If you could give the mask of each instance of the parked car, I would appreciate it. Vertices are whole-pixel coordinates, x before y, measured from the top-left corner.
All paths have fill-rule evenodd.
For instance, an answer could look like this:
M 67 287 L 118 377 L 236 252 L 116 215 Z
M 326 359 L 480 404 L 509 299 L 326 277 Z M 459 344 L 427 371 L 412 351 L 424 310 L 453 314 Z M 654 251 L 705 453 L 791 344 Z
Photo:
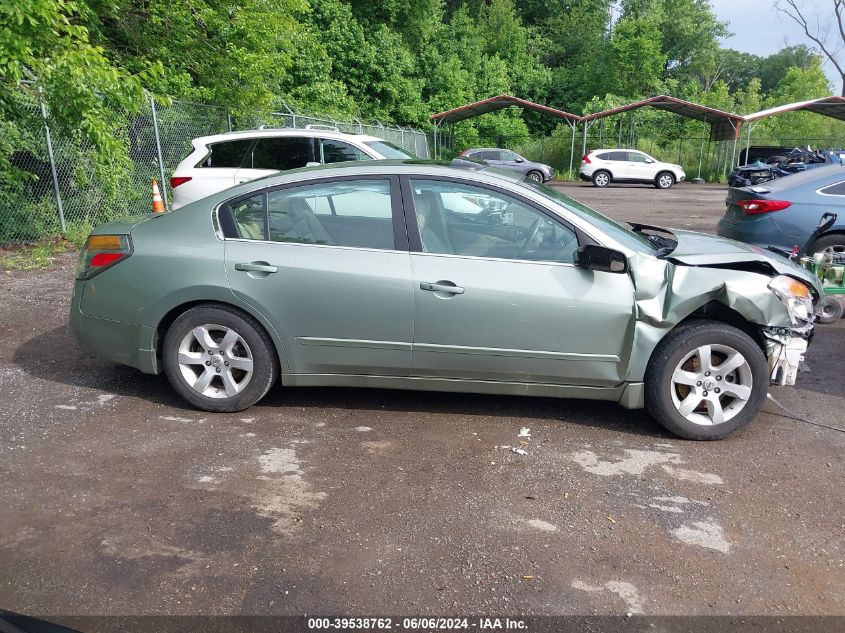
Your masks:
M 480 160 L 492 166 L 515 172 L 534 182 L 544 183 L 554 178 L 554 170 L 550 165 L 529 161 L 512 150 L 493 148 L 473 148 L 462 151 L 460 156 Z
M 342 133 L 330 126 L 308 126 L 304 129 L 268 129 L 232 132 L 192 139 L 192 151 L 179 163 L 170 180 L 173 196 L 172 208 L 177 209 L 189 203 L 238 184 L 290 169 L 347 161 L 414 158 L 411 154 L 389 142 L 375 136 Z
M 584 155 L 579 170 L 579 177 L 583 180 L 592 182 L 594 186 L 605 187 L 614 182 L 628 182 L 649 183 L 660 189 L 667 189 L 685 179 L 685 172 L 680 165 L 661 162 L 640 151 L 623 149 L 597 149 Z
M 762 406 L 770 383 L 794 384 L 799 362 L 813 332 L 814 304 L 821 294 L 818 278 L 782 257 L 717 237 L 687 231 L 623 226 L 546 186 L 479 170 L 460 169 L 422 161 L 369 161 L 295 170 L 230 188 L 172 212 L 105 224 L 92 231 L 81 254 L 70 310 L 70 323 L 89 352 L 152 374 L 164 372 L 175 390 L 194 407 L 209 411 L 240 411 L 258 402 L 280 378 L 283 386 L 331 385 L 613 400 L 628 408 L 647 407 L 656 420 L 682 438 L 719 439 L 748 423 Z M 465 213 L 451 209 L 449 200 L 459 196 L 478 197 L 480 211 Z
M 729 188 L 726 200 L 726 212 L 717 225 L 718 235 L 766 248 L 772 246 L 789 251 L 795 246 L 803 247 L 819 223 L 821 216 L 828 211 L 837 214 L 837 221 L 822 234 L 816 237 L 808 252 L 824 251 L 845 256 L 845 165 L 834 164 L 785 176 L 762 184 L 748 187 Z

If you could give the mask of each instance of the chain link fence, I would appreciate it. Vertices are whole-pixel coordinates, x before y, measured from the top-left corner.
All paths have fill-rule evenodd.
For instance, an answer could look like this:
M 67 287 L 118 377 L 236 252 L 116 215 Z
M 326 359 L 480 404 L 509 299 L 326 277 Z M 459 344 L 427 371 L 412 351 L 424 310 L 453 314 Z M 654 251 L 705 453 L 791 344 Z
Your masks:
M 16 112 L 13 121 L 0 121 L 0 247 L 37 242 L 64 235 L 77 239 L 87 234 L 93 226 L 125 215 L 150 212 L 151 206 L 151 179 L 158 179 L 166 205 L 172 199 L 168 179 L 178 164 L 191 150 L 190 142 L 193 138 L 240 129 L 252 129 L 259 126 L 303 128 L 308 125 L 330 125 L 344 132 L 370 134 L 385 139 L 422 158 L 430 157 L 426 134 L 413 128 L 358 121 L 343 121 L 291 111 L 273 113 L 264 119 L 252 118 L 237 124 L 225 109 L 217 106 L 175 100 L 169 105 L 162 105 L 149 98 L 136 114 L 114 112 L 114 135 L 127 149 L 129 163 L 106 166 L 94 159 L 94 148 L 80 134 L 61 130 L 55 125 L 35 86 L 25 83 L 15 97 Z

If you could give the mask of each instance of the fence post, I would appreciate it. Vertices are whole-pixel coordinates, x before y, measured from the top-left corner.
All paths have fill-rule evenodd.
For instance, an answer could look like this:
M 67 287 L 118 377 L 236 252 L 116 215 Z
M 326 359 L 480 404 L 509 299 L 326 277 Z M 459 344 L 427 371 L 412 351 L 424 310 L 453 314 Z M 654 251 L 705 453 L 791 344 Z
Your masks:
M 53 186 L 62 233 L 66 233 L 66 223 L 60 191 L 50 131 L 48 123 L 46 108 L 44 101 L 41 87 L 39 85 L 38 90 L 40 110 L 44 124 L 46 142 L 50 164 Z
M 155 104 L 153 95 L 149 94 L 149 100 L 151 109 L 155 140 L 161 180 L 161 190 L 163 195 L 163 199 L 165 210 L 169 207 L 166 182 L 165 177 L 165 173 L 158 126 Z

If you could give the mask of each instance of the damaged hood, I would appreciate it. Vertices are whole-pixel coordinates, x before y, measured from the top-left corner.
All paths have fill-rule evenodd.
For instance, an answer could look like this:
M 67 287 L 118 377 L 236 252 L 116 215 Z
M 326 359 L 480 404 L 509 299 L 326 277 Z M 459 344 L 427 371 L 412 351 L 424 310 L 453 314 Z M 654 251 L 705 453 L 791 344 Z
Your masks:
M 668 260 L 680 265 L 743 270 L 765 274 L 767 267 L 770 275 L 785 274 L 800 279 L 812 287 L 821 295 L 822 291 L 817 277 L 807 270 L 780 255 L 755 246 L 716 236 L 691 231 L 660 229 L 674 234 L 678 243 L 676 248 L 667 256 Z

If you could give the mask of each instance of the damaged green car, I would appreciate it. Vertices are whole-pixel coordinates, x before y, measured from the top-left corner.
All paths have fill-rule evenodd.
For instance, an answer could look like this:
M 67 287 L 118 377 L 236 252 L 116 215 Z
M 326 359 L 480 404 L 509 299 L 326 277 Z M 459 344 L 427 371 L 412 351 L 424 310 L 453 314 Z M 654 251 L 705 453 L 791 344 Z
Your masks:
M 611 400 L 631 409 L 645 407 L 658 422 L 684 439 L 721 439 L 756 416 L 771 384 L 792 385 L 813 332 L 814 304 L 822 294 L 816 278 L 776 254 L 714 236 L 642 226 L 625 227 L 542 185 L 527 183 L 471 164 L 469 169 L 418 161 L 372 161 L 296 170 L 239 185 L 170 213 L 127 220 L 95 228 L 81 254 L 70 315 L 71 324 L 88 351 L 147 373 L 165 372 L 174 389 L 194 406 L 207 411 L 237 412 L 257 403 L 278 380 L 284 386 L 350 386 Z

